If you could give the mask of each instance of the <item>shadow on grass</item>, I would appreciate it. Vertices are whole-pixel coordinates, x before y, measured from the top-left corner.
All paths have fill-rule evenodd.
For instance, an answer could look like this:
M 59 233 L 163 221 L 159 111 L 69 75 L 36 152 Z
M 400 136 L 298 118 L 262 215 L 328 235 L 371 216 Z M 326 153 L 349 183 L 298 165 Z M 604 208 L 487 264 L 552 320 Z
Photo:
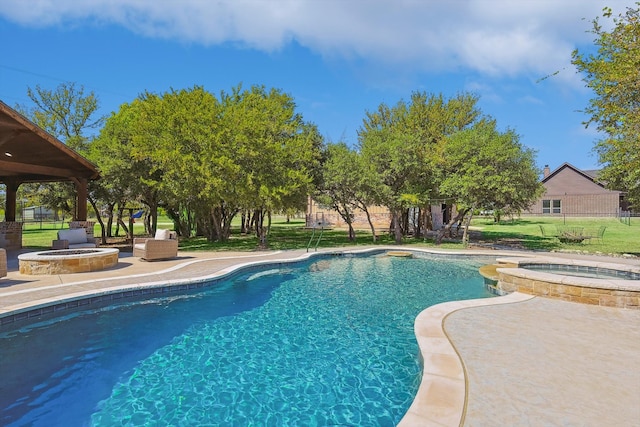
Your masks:
M 502 220 L 497 223 L 490 219 L 479 219 L 475 224 L 493 225 L 508 226 L 519 226 L 534 225 L 549 224 L 543 220 L 523 219 L 514 219 Z
M 321 235 L 318 229 L 313 235 L 313 230 L 301 227 L 273 227 L 268 237 L 269 249 L 274 250 L 285 250 L 304 249 L 308 247 L 312 250 L 316 248 L 332 248 L 352 246 L 379 245 L 395 245 L 393 238 L 387 233 L 381 233 L 374 244 L 370 232 L 356 230 L 356 241 L 349 241 L 347 231 L 342 229 L 335 229 L 323 230 Z M 254 235 L 246 235 L 234 232 L 227 242 L 211 242 L 202 237 L 184 239 L 180 239 L 180 249 L 188 251 L 253 251 L 258 250 L 258 238 Z M 404 238 L 403 244 L 418 244 L 425 243 L 423 239 Z
M 274 227 L 268 237 L 269 249 L 274 250 L 292 250 L 299 249 L 332 248 L 377 245 L 395 245 L 395 239 L 388 233 L 380 233 L 376 242 L 373 242 L 370 232 L 362 230 L 356 230 L 356 241 L 349 241 L 347 231 L 343 229 L 336 229 L 324 230 L 321 237 L 318 229 L 314 235 L 313 230 L 302 227 Z M 479 242 L 511 247 L 518 249 L 541 250 L 548 251 L 564 247 L 556 240 L 506 231 L 483 231 L 480 236 L 471 239 L 471 243 Z M 201 237 L 180 240 L 180 249 L 187 251 L 258 251 L 258 238 L 254 235 L 245 235 L 235 231 L 227 242 L 210 242 Z M 430 247 L 436 246 L 433 239 L 406 237 L 402 240 L 402 245 L 416 245 Z M 442 244 L 436 247 L 458 249 L 462 247 L 461 236 L 453 239 L 445 239 Z
M 547 238 L 539 236 L 525 235 L 520 233 L 505 231 L 483 231 L 481 239 L 485 242 L 490 242 L 497 245 L 516 246 L 520 246 L 526 249 L 532 250 L 549 251 L 569 245 L 562 245 L 560 242 L 553 238 Z

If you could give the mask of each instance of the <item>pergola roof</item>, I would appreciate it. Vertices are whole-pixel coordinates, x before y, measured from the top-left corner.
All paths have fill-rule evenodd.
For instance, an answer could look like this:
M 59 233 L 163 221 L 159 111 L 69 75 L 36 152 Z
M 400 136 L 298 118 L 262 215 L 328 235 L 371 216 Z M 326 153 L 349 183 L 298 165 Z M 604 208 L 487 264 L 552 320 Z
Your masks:
M 0 181 L 5 183 L 12 181 L 21 183 L 28 182 L 43 182 L 68 181 L 74 178 L 99 179 L 99 173 L 96 166 L 54 137 L 4 103 L 0 100 Z

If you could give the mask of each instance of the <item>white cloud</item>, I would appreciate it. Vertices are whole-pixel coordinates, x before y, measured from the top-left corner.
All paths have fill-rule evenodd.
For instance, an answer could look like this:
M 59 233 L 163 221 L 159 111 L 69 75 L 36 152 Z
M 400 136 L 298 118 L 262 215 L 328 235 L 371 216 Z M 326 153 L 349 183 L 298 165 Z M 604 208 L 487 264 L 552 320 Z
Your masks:
M 589 43 L 592 37 L 587 32 L 590 20 L 601 14 L 603 0 L 290 0 L 39 0 L 35 1 L 3 0 L 0 4 L 0 17 L 30 26 L 117 24 L 145 37 L 159 37 L 209 45 L 230 42 L 265 51 L 279 50 L 292 39 L 326 57 L 355 58 L 375 64 L 394 67 L 410 67 L 417 71 L 468 69 L 489 76 L 543 76 L 570 66 L 570 52 L 580 43 Z M 623 10 L 625 0 L 610 0 L 605 4 L 612 7 L 616 13 Z M 575 80 L 573 69 L 559 79 Z
M 544 105 L 544 101 L 542 99 L 529 95 L 517 99 L 519 100 L 517 101 L 523 104 L 538 105 Z
M 505 102 L 502 96 L 499 95 L 494 87 L 486 83 L 474 80 L 466 82 L 464 86 L 465 91 L 473 93 L 478 95 L 484 100 L 496 104 L 501 104 Z

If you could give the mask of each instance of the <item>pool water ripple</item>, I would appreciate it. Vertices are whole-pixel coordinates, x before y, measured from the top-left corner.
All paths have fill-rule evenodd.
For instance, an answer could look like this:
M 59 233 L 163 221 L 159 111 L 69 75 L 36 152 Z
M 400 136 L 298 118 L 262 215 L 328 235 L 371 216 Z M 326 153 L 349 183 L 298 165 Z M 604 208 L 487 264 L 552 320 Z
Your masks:
M 189 426 L 212 425 L 334 425 L 391 426 L 397 424 L 411 404 L 419 383 L 421 370 L 413 328 L 414 317 L 427 306 L 448 300 L 488 297 L 476 268 L 487 260 L 466 262 L 439 257 L 429 260 L 376 256 L 320 260 L 295 269 L 262 275 L 247 273 L 212 289 L 182 298 L 160 300 L 86 316 L 97 325 L 76 354 L 61 356 L 69 365 L 53 372 L 44 371 L 40 390 L 25 390 L 25 401 L 2 413 L 5 424 L 33 421 L 33 425 L 57 425 L 41 422 L 44 413 L 63 403 L 71 386 L 88 391 L 93 403 L 83 408 L 73 408 L 76 421 L 65 425 L 182 425 Z M 44 408 L 40 413 L 26 412 L 25 405 L 39 399 Z M 67 321 L 75 329 L 86 323 L 81 316 Z M 34 329 L 28 333 L 38 335 L 44 332 Z M 55 323 L 44 329 L 56 330 Z M 20 340 L 20 333 L 11 338 Z

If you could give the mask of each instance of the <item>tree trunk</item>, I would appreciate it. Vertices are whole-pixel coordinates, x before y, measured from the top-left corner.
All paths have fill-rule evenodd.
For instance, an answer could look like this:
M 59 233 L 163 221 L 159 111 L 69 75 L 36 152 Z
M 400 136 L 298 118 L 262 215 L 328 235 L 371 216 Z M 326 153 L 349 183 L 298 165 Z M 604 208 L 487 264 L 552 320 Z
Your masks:
M 249 217 L 247 210 L 242 210 L 241 215 L 241 234 L 247 234 L 249 227 L 249 220 L 248 215 Z
M 418 207 L 417 217 L 417 221 L 415 221 L 415 227 L 414 238 L 418 238 L 422 237 L 422 233 L 423 217 L 422 208 Z M 413 217 L 415 218 L 415 214 Z
M 107 216 L 106 236 L 108 237 L 112 237 L 113 235 L 112 226 L 113 228 L 114 211 L 115 203 L 109 203 L 107 206 L 107 210 L 108 218 Z
M 219 241 L 226 241 L 229 239 L 231 222 L 233 218 L 236 214 L 238 210 L 229 210 L 225 203 L 221 201 L 220 205 L 215 207 L 211 211 L 212 224 L 216 234 L 215 239 Z M 209 236 L 212 238 L 214 236 Z
M 351 220 L 348 224 L 348 240 L 351 242 L 355 242 L 356 238 L 354 229 Z
M 374 244 L 377 240 L 377 237 L 374 224 L 373 223 L 369 212 L 365 205 L 363 209 L 361 205 L 362 210 L 365 212 L 372 234 Z
M 401 218 L 401 227 L 402 235 L 403 237 L 408 235 L 409 233 L 409 223 L 410 225 L 409 216 L 409 209 L 405 209 L 402 211 Z
M 334 202 L 333 208 L 340 216 L 344 220 L 348 227 L 348 240 L 351 242 L 355 241 L 355 232 L 352 225 L 353 219 L 352 214 L 347 205 L 339 204 Z
M 271 210 L 268 210 L 267 213 L 267 217 L 268 221 L 267 226 L 267 232 L 266 230 L 267 236 L 270 235 L 271 227 L 272 223 L 272 219 Z
M 150 207 L 150 210 L 148 219 L 148 223 L 149 229 L 148 231 L 150 235 L 154 236 L 157 229 L 158 208 L 158 204 L 156 200 Z
M 402 232 L 400 224 L 400 217 L 403 211 L 396 209 L 393 210 L 392 218 L 392 222 L 394 231 L 395 241 L 396 244 L 401 244 L 402 242 Z
M 129 229 L 123 220 L 119 215 L 117 219 L 118 224 L 122 227 L 125 232 L 125 234 L 128 238 L 133 239 L 133 230 L 129 230 Z
M 88 199 L 95 212 L 97 221 L 99 222 L 101 229 L 101 242 L 102 246 L 107 244 L 106 235 L 105 225 L 102 219 L 98 208 L 96 204 L 96 202 L 93 198 L 89 196 Z
M 119 203 L 116 218 L 116 237 L 120 236 L 119 235 L 120 225 L 124 223 L 123 218 L 122 220 L 124 208 L 124 203 Z M 125 234 L 126 232 L 128 237 L 129 230 L 128 232 L 128 227 L 124 226 Z
M 145 233 L 146 234 L 154 235 L 156 233 L 152 233 L 152 228 L 151 219 L 152 221 L 151 215 L 147 214 L 146 213 L 143 219 L 143 222 Z
M 264 226 L 264 220 L 265 212 L 262 208 L 258 210 L 255 210 L 254 215 L 255 227 L 256 235 L 258 239 L 258 250 L 264 250 L 268 249 L 268 243 L 266 229 Z
M 460 221 L 465 216 L 469 209 L 465 209 L 467 210 L 459 211 L 455 217 L 451 218 L 449 222 L 438 232 L 436 239 L 436 243 L 437 245 L 441 244 L 442 240 L 450 231 L 453 225 Z
M 431 206 L 428 204 L 421 208 L 420 213 L 420 217 L 422 236 L 425 240 L 428 236 L 428 231 L 432 230 L 433 227 L 431 215 Z
M 201 214 L 197 217 L 196 222 L 196 236 L 203 236 L 209 241 L 217 241 L 216 229 L 214 225 L 216 220 L 214 217 L 213 209 L 211 209 L 205 214 Z
M 247 230 L 246 228 L 247 235 L 250 231 L 255 229 L 256 214 L 255 211 L 248 211 L 247 214 Z
M 471 221 L 473 214 L 473 209 L 471 209 L 469 214 L 467 218 L 466 219 L 466 223 L 464 227 L 464 229 L 462 241 L 465 248 L 468 247 L 469 241 L 469 234 L 468 232 Z
M 165 209 L 168 217 L 172 220 L 174 224 L 174 228 L 178 234 L 178 235 L 186 237 L 191 237 L 192 223 L 192 214 L 189 209 L 182 209 L 176 210 L 171 207 L 165 206 Z

